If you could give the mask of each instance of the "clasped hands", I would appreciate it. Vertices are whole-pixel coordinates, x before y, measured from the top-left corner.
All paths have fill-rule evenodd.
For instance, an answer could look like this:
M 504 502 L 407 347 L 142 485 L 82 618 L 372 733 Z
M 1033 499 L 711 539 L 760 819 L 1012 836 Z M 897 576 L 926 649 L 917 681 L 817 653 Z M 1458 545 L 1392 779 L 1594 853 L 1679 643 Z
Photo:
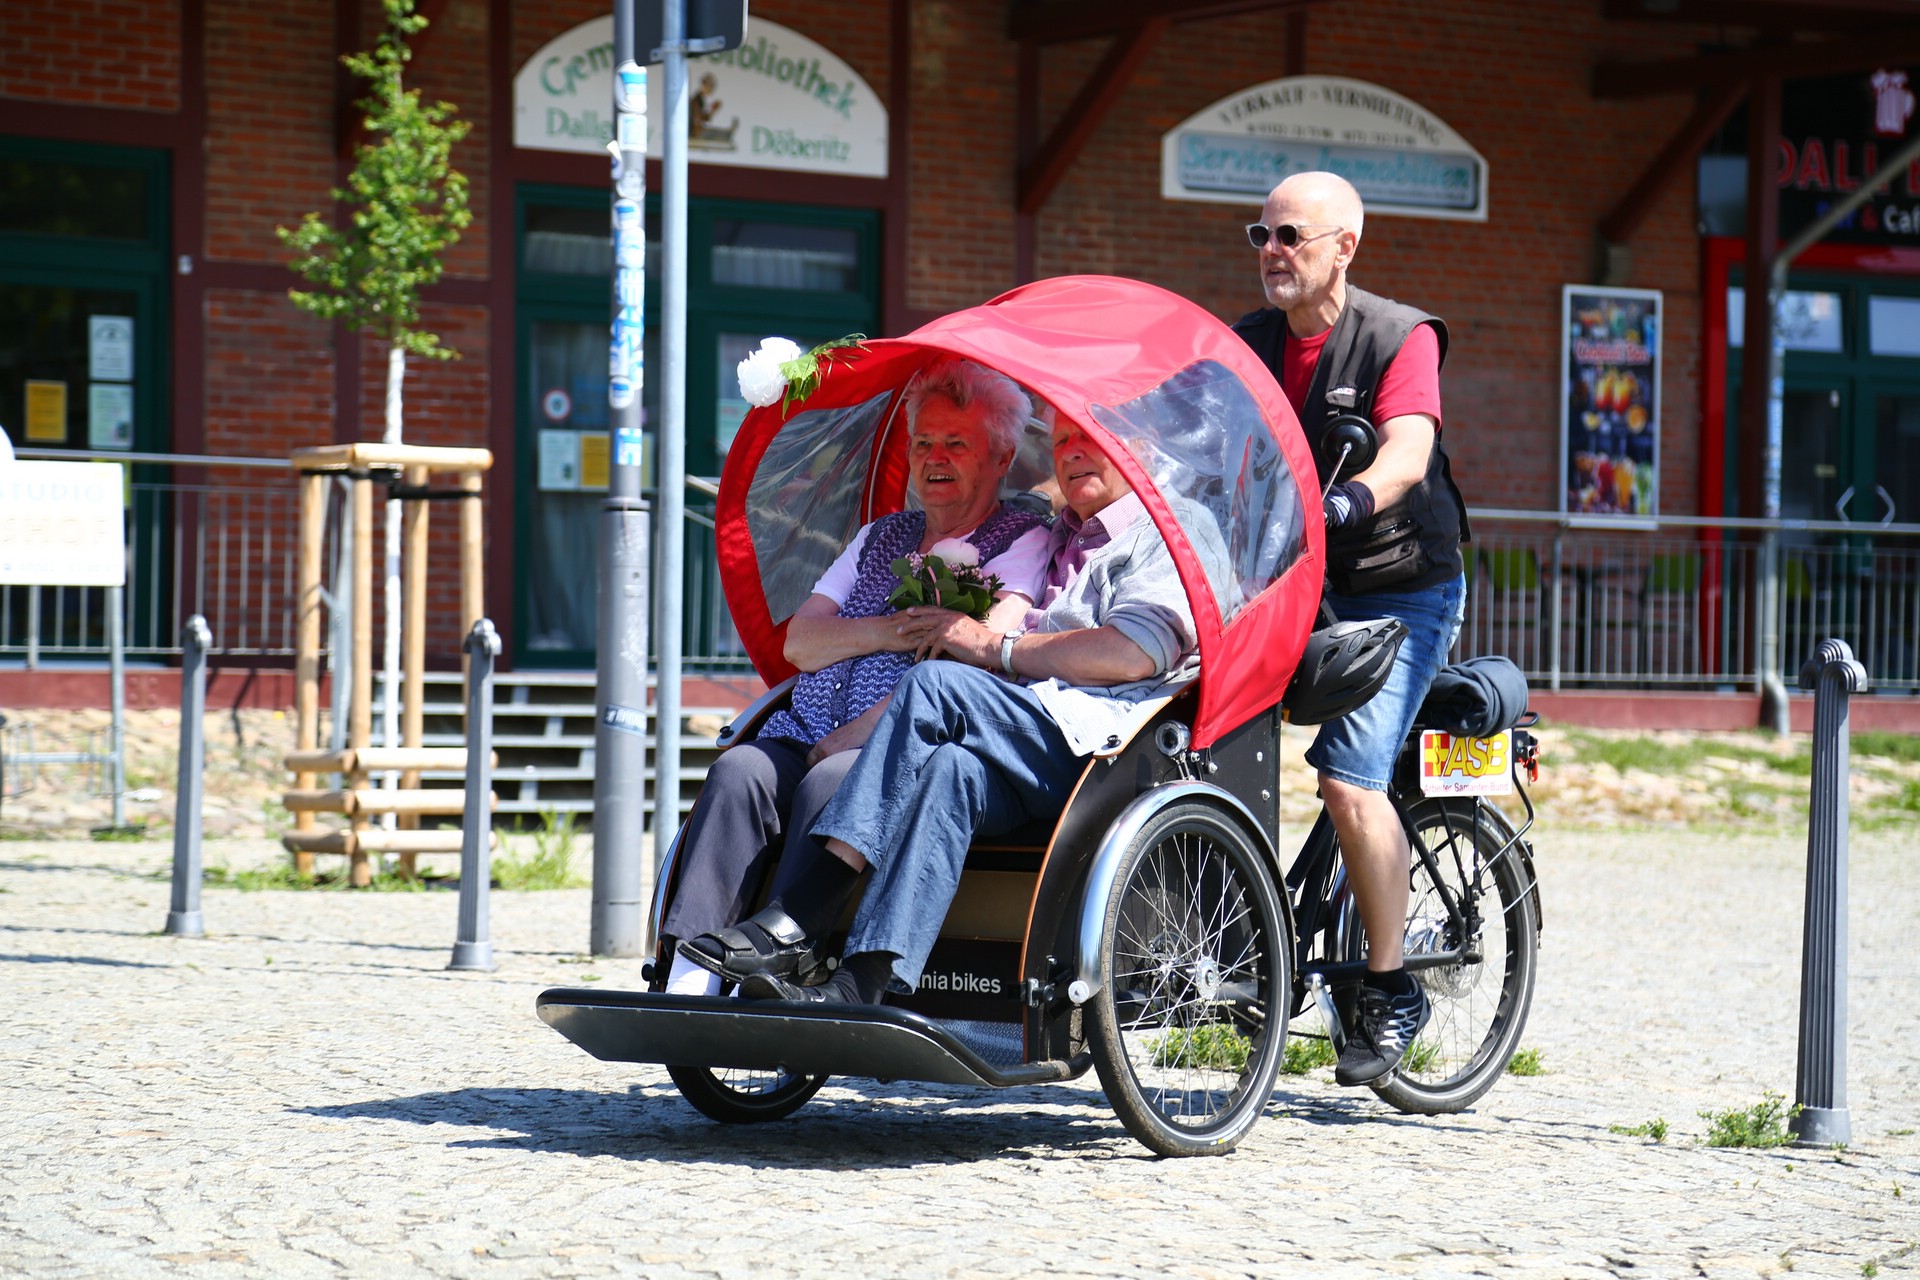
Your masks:
M 984 624 L 963 613 L 934 606 L 912 606 L 893 615 L 902 650 L 911 649 L 917 661 L 947 656 L 988 670 L 997 666 L 1001 635 Z

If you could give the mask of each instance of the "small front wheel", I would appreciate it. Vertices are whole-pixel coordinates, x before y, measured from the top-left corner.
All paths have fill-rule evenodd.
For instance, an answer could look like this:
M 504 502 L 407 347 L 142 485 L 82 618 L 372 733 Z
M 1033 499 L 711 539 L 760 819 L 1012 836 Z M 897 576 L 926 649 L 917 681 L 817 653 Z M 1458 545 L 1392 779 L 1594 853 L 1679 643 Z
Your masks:
M 1291 990 L 1289 936 L 1273 877 L 1263 855 L 1227 810 L 1203 799 L 1175 803 L 1149 819 L 1124 855 L 1106 906 L 1102 987 L 1090 1004 L 1092 1057 L 1110 1103 L 1131 1134 L 1164 1156 L 1225 1154 L 1233 1149 L 1263 1112 L 1280 1065 Z
M 776 1070 L 736 1069 L 669 1065 L 666 1069 L 683 1096 L 697 1111 L 718 1122 L 740 1124 L 774 1121 L 785 1118 L 809 1101 L 828 1080 L 826 1074 L 805 1074 Z

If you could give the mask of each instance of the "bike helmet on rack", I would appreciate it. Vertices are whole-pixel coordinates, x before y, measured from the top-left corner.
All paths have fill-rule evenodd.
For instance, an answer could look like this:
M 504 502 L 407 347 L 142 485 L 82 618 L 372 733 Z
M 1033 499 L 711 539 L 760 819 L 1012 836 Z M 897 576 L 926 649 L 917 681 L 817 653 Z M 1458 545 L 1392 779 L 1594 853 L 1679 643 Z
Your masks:
M 1343 716 L 1368 700 L 1383 686 L 1408 630 L 1399 619 L 1383 618 L 1370 620 L 1340 621 L 1312 632 L 1281 704 L 1290 723 L 1301 725 L 1320 724 Z

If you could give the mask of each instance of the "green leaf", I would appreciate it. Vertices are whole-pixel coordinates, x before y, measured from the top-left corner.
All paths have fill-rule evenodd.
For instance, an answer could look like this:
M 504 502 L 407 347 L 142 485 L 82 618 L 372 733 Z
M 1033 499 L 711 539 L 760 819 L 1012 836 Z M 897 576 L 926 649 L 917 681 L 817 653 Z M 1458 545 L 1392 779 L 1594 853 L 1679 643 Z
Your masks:
M 388 26 L 372 50 L 343 57 L 341 61 L 355 77 L 367 82 L 368 94 L 359 101 L 368 142 L 358 147 L 346 186 L 330 193 L 337 206 L 330 216 L 310 211 L 296 229 L 277 228 L 278 237 L 294 254 L 288 267 L 313 289 L 289 291 L 295 305 L 323 319 L 340 319 L 353 329 L 368 329 L 408 352 L 432 359 L 454 359 L 458 353 L 420 325 L 419 291 L 441 279 L 444 255 L 472 223 L 467 179 L 450 164 L 451 151 L 471 130 L 448 102 L 422 103 L 418 91 L 404 88 L 402 72 L 411 55 L 405 40 L 428 26 L 410 0 L 383 0 Z
M 835 353 L 849 349 L 864 350 L 865 333 L 855 333 L 821 343 L 799 357 L 781 364 L 780 371 L 788 386 L 781 403 L 783 414 L 792 404 L 802 402 L 813 393 L 836 359 Z M 849 357 L 841 354 L 838 358 L 844 364 Z

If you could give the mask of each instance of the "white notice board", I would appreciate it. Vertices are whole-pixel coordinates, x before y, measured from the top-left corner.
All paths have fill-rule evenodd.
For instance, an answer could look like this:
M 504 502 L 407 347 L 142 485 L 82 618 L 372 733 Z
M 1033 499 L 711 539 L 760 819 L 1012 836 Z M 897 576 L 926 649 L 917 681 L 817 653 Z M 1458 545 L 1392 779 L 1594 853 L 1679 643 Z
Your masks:
M 15 461 L 0 468 L 0 585 L 119 586 L 125 582 L 124 509 L 125 470 L 117 463 L 39 461 Z

